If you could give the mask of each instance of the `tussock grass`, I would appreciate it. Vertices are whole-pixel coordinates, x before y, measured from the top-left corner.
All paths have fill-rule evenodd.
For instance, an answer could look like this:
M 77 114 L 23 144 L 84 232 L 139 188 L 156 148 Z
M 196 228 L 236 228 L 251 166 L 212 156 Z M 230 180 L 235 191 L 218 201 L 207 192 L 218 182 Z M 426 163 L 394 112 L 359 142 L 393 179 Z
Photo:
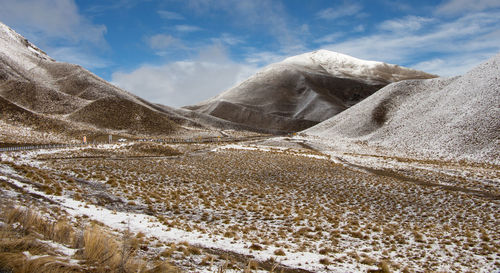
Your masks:
M 94 223 L 88 225 L 82 232 L 76 232 L 73 226 L 66 220 L 52 221 L 47 219 L 32 208 L 13 207 L 7 208 L 3 206 L 0 215 L 0 220 L 7 223 L 0 228 L 0 271 L 4 270 L 16 272 L 89 272 L 179 272 L 177 268 L 164 261 L 157 261 L 152 265 L 136 256 L 136 251 L 144 235 L 132 236 L 128 233 L 119 238 L 108 230 Z M 78 249 L 74 257 L 67 257 L 58 250 L 46 243 L 47 240 Z M 69 263 L 69 259 L 79 259 L 80 264 Z
M 106 235 L 104 231 L 96 225 L 91 225 L 85 230 L 84 235 L 84 245 L 82 257 L 89 263 L 101 266 L 106 266 L 112 269 L 116 269 L 120 262 L 119 249 L 118 251 L 119 246 L 118 243 Z
M 129 147 L 129 151 L 134 154 L 142 155 L 163 156 L 170 156 L 183 154 L 181 152 L 174 148 L 168 145 L 157 143 L 135 143 Z
M 199 232 L 214 238 L 224 237 L 229 241 L 250 246 L 247 250 L 261 255 L 263 248 L 279 248 L 285 250 L 287 255 L 305 251 L 322 255 L 314 262 L 319 265 L 319 258 L 328 258 L 335 265 L 345 263 L 374 267 L 379 261 L 389 258 L 395 262 L 389 265 L 397 269 L 394 264 L 401 264 L 418 271 L 432 271 L 441 270 L 436 261 L 446 259 L 451 264 L 448 271 L 466 271 L 478 265 L 493 265 L 499 248 L 500 236 L 496 225 L 500 209 L 497 202 L 462 192 L 446 191 L 441 189 L 402 181 L 399 176 L 364 172 L 342 166 L 323 159 L 307 157 L 298 152 L 274 150 L 267 152 L 260 151 L 224 150 L 208 153 L 214 147 L 209 145 L 164 145 L 186 153 L 183 157 L 134 159 L 128 155 L 154 153 L 157 143 L 152 150 L 126 149 L 112 153 L 125 155 L 119 160 L 103 157 L 59 160 L 60 154 L 45 155 L 43 163 L 50 171 L 30 167 L 20 171 L 42 185 L 61 185 L 61 193 L 80 197 L 90 203 L 126 210 L 145 211 L 157 217 L 165 227 Z M 159 249 L 156 254 L 161 260 L 180 259 L 186 263 L 193 259 L 202 260 L 189 250 L 189 245 L 181 245 Z M 135 241 L 127 248 L 132 256 L 151 246 L 145 241 Z M 127 201 L 118 206 L 113 198 L 94 200 L 96 189 Z M 427 169 L 419 169 L 406 175 L 425 180 L 433 173 Z M 118 248 L 115 254 L 122 257 L 125 238 L 110 236 Z M 461 249 L 461 253 L 437 250 L 446 248 Z M 451 178 L 440 173 L 432 179 Z M 456 180 L 456 184 L 465 185 L 466 181 Z M 79 178 L 71 183 L 67 177 Z M 403 170 L 393 170 L 399 174 Z
M 72 272 L 84 272 L 81 266 L 68 263 L 67 257 L 59 257 L 57 250 L 41 241 L 37 238 L 37 234 L 30 234 L 26 235 L 26 231 L 35 232 L 33 228 L 24 228 L 19 230 L 10 226 L 4 226 L 0 231 L 0 271 L 3 270 L 15 272 L 51 272 L 55 273 Z M 30 222 L 23 222 L 25 224 Z
M 5 269 L 20 273 L 61 273 L 86 272 L 83 268 L 77 265 L 69 264 L 67 260 L 62 260 L 57 258 L 53 256 L 45 256 L 31 259 L 22 253 L 0 253 L 0 269 Z

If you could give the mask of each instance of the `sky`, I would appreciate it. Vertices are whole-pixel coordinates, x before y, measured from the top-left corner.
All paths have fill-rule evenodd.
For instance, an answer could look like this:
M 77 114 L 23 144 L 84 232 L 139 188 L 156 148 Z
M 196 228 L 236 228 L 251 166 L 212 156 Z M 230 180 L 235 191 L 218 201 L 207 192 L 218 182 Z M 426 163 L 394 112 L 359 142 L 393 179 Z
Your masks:
M 175 107 L 195 104 L 218 94 L 246 79 L 268 64 L 280 61 L 287 57 L 319 49 L 331 50 L 363 59 L 381 61 L 409 67 L 444 76 L 459 75 L 500 52 L 500 0 L 446 0 L 440 1 L 420 0 L 416 1 L 376 0 L 357 1 L 335 0 L 123 0 L 112 1 L 92 0 L 0 0 L 0 21 L 8 25 L 57 60 L 80 65 L 108 81 L 152 102 Z

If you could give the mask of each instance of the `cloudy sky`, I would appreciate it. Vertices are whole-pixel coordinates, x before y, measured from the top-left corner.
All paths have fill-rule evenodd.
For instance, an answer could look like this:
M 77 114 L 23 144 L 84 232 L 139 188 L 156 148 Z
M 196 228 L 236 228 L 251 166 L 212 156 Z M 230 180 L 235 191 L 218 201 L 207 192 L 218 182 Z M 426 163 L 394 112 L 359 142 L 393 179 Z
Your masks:
M 124 0 L 111 1 L 91 0 L 0 0 L 0 20 L 33 42 L 57 60 L 79 64 L 107 80 L 153 102 L 174 106 L 190 105 L 211 97 L 247 78 L 265 65 L 282 60 L 286 57 L 318 49 L 328 49 L 364 59 L 388 62 L 410 67 L 445 76 L 459 75 L 500 51 L 500 1 L 496 0 L 420 0 L 416 1 L 376 0 L 359 1 L 333 0 Z

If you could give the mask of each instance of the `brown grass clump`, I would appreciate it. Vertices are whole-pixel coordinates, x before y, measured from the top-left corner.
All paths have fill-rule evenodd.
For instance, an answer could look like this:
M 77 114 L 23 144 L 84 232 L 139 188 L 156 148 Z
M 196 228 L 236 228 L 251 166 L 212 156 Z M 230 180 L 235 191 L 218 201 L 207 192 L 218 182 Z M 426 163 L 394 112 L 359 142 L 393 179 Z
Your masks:
M 367 271 L 370 273 L 390 273 L 392 272 L 389 266 L 388 262 L 384 261 L 381 261 L 378 265 L 378 269 L 372 270 Z
M 261 245 L 254 243 L 248 247 L 252 250 L 259 251 L 263 250 L 263 247 Z
M 332 252 L 332 249 L 328 248 L 323 248 L 319 250 L 319 254 L 323 255 L 327 255 L 328 253 Z
M 0 270 L 10 270 L 5 272 L 33 273 L 62 273 L 81 272 L 85 272 L 80 266 L 68 264 L 67 261 L 59 259 L 55 257 L 51 256 L 44 256 L 32 259 L 28 257 L 22 253 L 0 253 Z
M 57 221 L 50 221 L 37 212 L 30 208 L 17 207 L 8 209 L 2 208 L 0 215 L 0 219 L 7 224 L 0 228 L 0 272 L 85 272 L 89 271 L 94 272 L 178 272 L 178 270 L 167 262 L 160 262 L 150 266 L 147 262 L 137 258 L 136 252 L 145 236 L 141 232 L 135 236 L 126 231 L 121 238 L 114 236 L 106 229 L 96 224 L 91 224 L 80 233 L 74 231 L 73 227 L 64 219 Z M 66 257 L 56 249 L 46 244 L 46 239 L 75 248 L 76 253 L 74 257 Z M 68 262 L 69 258 L 81 260 L 80 266 Z M 198 254 L 200 250 L 192 247 L 188 250 L 194 254 Z
M 286 256 L 286 254 L 283 249 L 277 249 L 274 251 L 274 255 L 281 256 Z
M 179 155 L 182 153 L 181 152 L 167 145 L 156 143 L 136 143 L 132 145 L 131 145 L 129 149 L 133 153 L 143 154 L 155 156 L 168 156 Z
M 245 273 L 247 272 L 251 272 L 251 271 L 259 269 L 259 264 L 258 262 L 254 260 L 250 260 L 247 265 L 247 266 L 244 271 Z
M 330 259 L 326 258 L 323 258 L 319 260 L 319 263 L 323 265 L 330 265 L 332 262 L 331 263 Z
M 83 258 L 89 262 L 89 263 L 101 266 L 105 264 L 111 268 L 117 268 L 120 260 L 118 249 L 119 247 L 118 243 L 114 240 L 105 235 L 104 231 L 96 225 L 92 225 L 85 230 L 84 235 L 84 241 Z
M 10 226 L 4 226 L 0 231 L 0 272 L 52 272 L 56 273 L 63 272 L 83 272 L 82 268 L 77 265 L 72 265 L 68 263 L 66 258 L 57 257 L 57 252 L 53 249 L 40 241 L 34 235 L 25 235 L 19 230 L 14 229 Z

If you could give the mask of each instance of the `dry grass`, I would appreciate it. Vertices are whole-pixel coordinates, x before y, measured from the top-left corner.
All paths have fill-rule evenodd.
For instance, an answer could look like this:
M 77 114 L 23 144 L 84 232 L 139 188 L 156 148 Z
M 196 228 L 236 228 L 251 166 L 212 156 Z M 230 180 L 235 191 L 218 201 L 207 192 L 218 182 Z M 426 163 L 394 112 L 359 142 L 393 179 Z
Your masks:
M 438 232 L 445 223 L 458 222 L 459 226 L 448 230 L 452 237 L 463 237 L 462 227 L 468 227 L 471 234 L 480 233 L 478 222 L 484 223 L 487 230 L 494 231 L 494 225 L 487 212 L 495 214 L 495 205 L 486 200 L 469 198 L 453 192 L 446 192 L 402 182 L 395 178 L 368 174 L 350 170 L 322 159 L 306 158 L 295 152 L 274 150 L 269 152 L 233 150 L 229 149 L 215 153 L 206 153 L 201 156 L 163 160 L 117 161 L 97 159 L 80 160 L 78 167 L 71 161 L 59 163 L 58 169 L 67 170 L 86 179 L 106 181 L 102 177 L 115 181 L 110 191 L 119 196 L 133 199 L 136 204 L 147 204 L 152 212 L 161 214 L 163 221 L 167 226 L 190 230 L 194 226 L 200 227 L 199 231 L 228 238 L 240 238 L 250 243 L 250 250 L 261 251 L 266 243 L 260 238 L 267 238 L 271 241 L 284 240 L 290 252 L 307 251 L 329 256 L 346 251 L 351 245 L 373 249 L 391 249 L 406 248 L 417 256 L 424 253 L 417 248 L 423 248 L 443 239 Z M 425 259 L 410 261 L 412 267 L 432 269 L 434 265 L 424 262 L 432 256 L 428 254 Z M 487 211 L 470 211 L 463 205 L 472 202 L 483 207 Z M 474 247 L 467 250 L 477 254 L 494 252 Z M 329 242 L 319 250 L 314 247 L 314 242 Z M 435 215 L 434 225 L 427 224 L 429 215 Z M 470 237 L 476 247 L 480 244 L 479 238 Z M 350 261 L 358 263 L 363 259 L 350 257 Z M 410 244 L 409 237 L 415 238 L 416 246 Z M 486 232 L 481 238 L 487 238 L 490 233 Z
M 7 270 L 11 270 L 12 272 L 25 273 L 59 273 L 82 272 L 86 272 L 80 266 L 76 265 L 70 265 L 67 261 L 58 259 L 52 256 L 41 257 L 37 258 L 31 259 L 22 253 L 5 253 L 1 252 L 0 255 L 0 269 Z
M 156 143 L 137 143 L 130 146 L 128 147 L 129 151 L 133 154 L 141 155 L 158 156 L 168 156 L 179 155 L 182 153 L 168 145 Z
M 9 221 L 10 225 L 3 226 L 0 231 L 0 271 L 4 270 L 16 272 L 52 272 L 56 273 L 69 272 L 84 272 L 83 268 L 78 265 L 70 264 L 67 257 L 61 257 L 57 250 L 40 240 L 46 236 L 56 238 L 63 233 L 54 228 L 44 227 L 43 223 L 47 224 L 40 216 L 31 210 L 12 209 L 2 213 L 2 218 Z
M 403 181 L 396 176 L 362 172 L 322 159 L 305 157 L 305 152 L 272 150 L 268 152 L 259 151 L 223 150 L 216 152 L 203 152 L 214 147 L 207 145 L 164 145 L 186 153 L 181 157 L 135 159 L 128 156 L 140 153 L 153 155 L 159 146 L 140 152 L 142 146 L 112 153 L 122 153 L 124 160 L 115 160 L 111 158 L 81 158 L 71 159 L 72 155 L 61 160 L 62 154 L 45 155 L 43 163 L 44 169 L 26 166 L 12 166 L 17 172 L 30 179 L 37 188 L 60 186 L 62 195 L 78 196 L 89 203 L 121 210 L 131 210 L 153 214 L 167 228 L 177 228 L 186 231 L 196 231 L 208 236 L 244 243 L 257 256 L 269 248 L 283 250 L 288 260 L 297 252 L 318 253 L 317 265 L 320 258 L 332 263 L 329 267 L 344 263 L 375 267 L 377 261 L 389 259 L 395 263 L 420 271 L 435 271 L 441 268 L 438 262 L 449 264 L 448 271 L 465 271 L 480 265 L 494 265 L 500 250 L 500 235 L 497 228 L 499 205 L 490 199 L 462 192 L 450 191 Z M 189 261 L 190 257 L 204 255 L 184 245 L 159 250 L 157 254 L 162 259 Z M 453 178 L 442 174 L 432 177 L 432 171 L 418 169 L 412 175 L 426 181 L 435 182 L 429 179 Z M 95 197 L 100 191 L 127 201 L 122 203 Z M 112 238 L 120 248 L 112 255 L 120 256 L 123 238 Z M 102 149 L 84 151 L 89 155 L 101 153 Z M 466 182 L 456 179 L 451 182 L 465 186 Z M 461 249 L 461 253 L 450 251 L 439 251 L 445 249 Z M 138 247 L 130 247 L 132 254 Z M 357 252 L 344 255 L 353 249 Z
M 277 249 L 274 251 L 274 255 L 281 256 L 286 256 L 286 254 L 284 250 L 282 249 Z
M 50 221 L 32 208 L 11 207 L 7 209 L 3 207 L 0 215 L 0 219 L 6 223 L 0 230 L 0 270 L 11 270 L 15 272 L 125 272 L 179 272 L 178 269 L 166 262 L 158 261 L 152 265 L 138 258 L 135 254 L 141 235 L 137 237 L 125 235 L 118 237 L 106 229 L 94 223 L 86 227 L 82 235 L 73 228 L 66 220 Z M 75 256 L 71 257 L 64 256 L 59 250 L 46 243 L 47 240 L 74 248 L 76 252 Z M 80 260 L 79 264 L 69 263 L 69 259 Z
M 114 240 L 107 236 L 105 232 L 100 228 L 96 225 L 92 225 L 86 229 L 84 233 L 84 247 L 83 251 L 82 256 L 89 264 L 94 265 L 101 266 L 105 268 L 110 270 L 114 270 L 118 268 L 120 261 L 119 244 Z

